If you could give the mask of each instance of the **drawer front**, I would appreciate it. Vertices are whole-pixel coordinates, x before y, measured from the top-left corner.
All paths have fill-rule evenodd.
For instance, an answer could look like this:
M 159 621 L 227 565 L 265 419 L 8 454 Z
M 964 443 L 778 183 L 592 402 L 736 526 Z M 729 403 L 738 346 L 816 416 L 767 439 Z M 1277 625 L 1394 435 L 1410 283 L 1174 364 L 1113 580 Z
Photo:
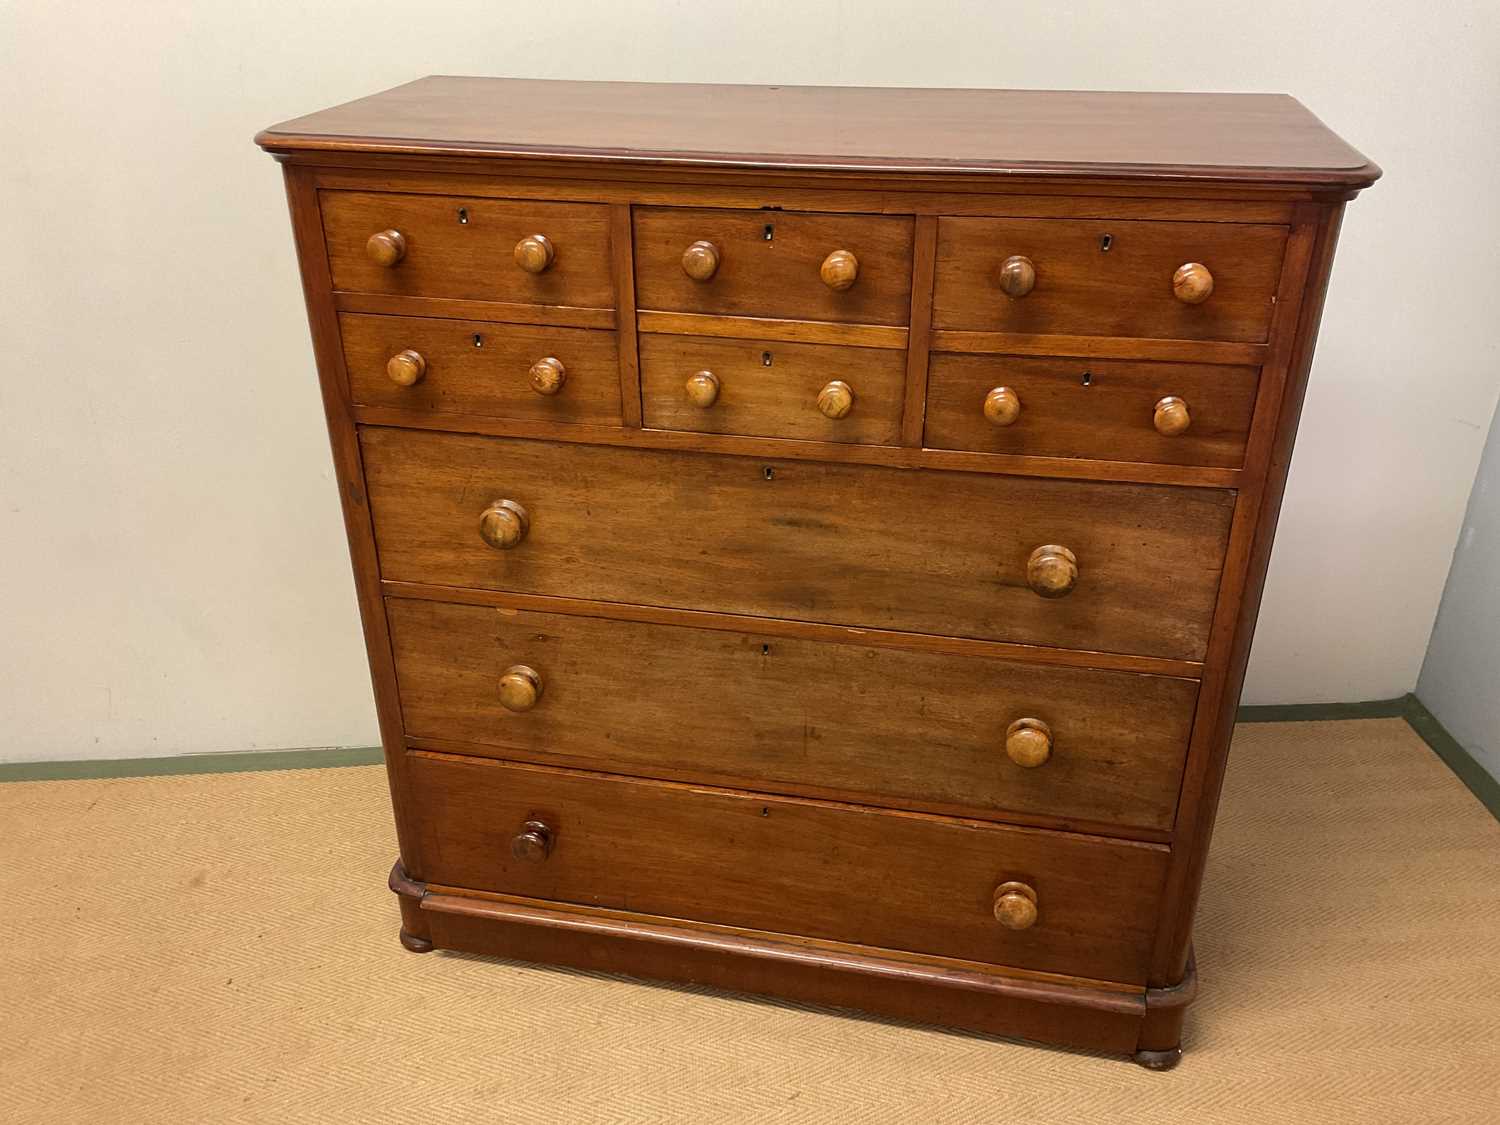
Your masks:
M 935 448 L 1056 457 L 1223 467 L 1242 466 L 1258 385 L 1258 368 L 1180 363 L 1137 363 L 1071 358 L 934 354 L 930 359 L 924 445 Z
M 366 475 L 383 572 L 388 579 L 757 615 L 1194 660 L 1203 657 L 1227 536 L 1234 494 L 1221 490 L 1034 479 L 615 448 L 367 428 L 362 431 Z M 1028 567 L 1040 546 L 1063 545 L 1076 556 L 1077 584 L 1065 597 L 1041 597 L 1028 586 Z M 493 549 L 480 535 L 481 516 L 502 499 L 520 505 L 527 515 L 525 538 L 509 549 Z
M 409 773 L 427 882 L 1133 983 L 1144 981 L 1167 853 L 1166 847 L 772 797 L 413 752 Z M 995 891 L 1007 882 L 1023 882 L 1036 893 L 1036 920 L 1028 929 L 1010 929 L 995 920 Z M 529 861 L 513 857 L 513 841 L 530 819 L 550 828 L 550 851 Z
M 319 196 L 334 288 L 338 290 L 440 298 L 596 308 L 613 308 L 608 212 L 604 205 L 554 203 L 408 194 L 326 191 Z M 530 272 L 517 261 L 518 244 L 541 234 L 551 246 L 552 258 L 540 272 Z M 400 234 L 400 259 L 386 266 L 372 259 L 368 243 L 373 235 L 392 230 Z M 543 255 L 528 260 L 533 266 L 543 264 Z
M 706 314 L 903 325 L 910 319 L 912 219 L 906 217 L 801 213 L 765 210 L 637 208 L 634 221 L 638 305 L 642 309 Z M 835 288 L 824 282 L 824 265 L 830 255 L 841 251 L 854 256 L 854 281 L 846 288 Z M 713 252 L 701 251 L 694 268 L 711 275 L 698 279 L 688 274 L 683 255 L 697 243 L 710 243 Z
M 427 318 L 342 314 L 340 322 L 345 360 L 354 401 L 358 404 L 505 418 L 610 425 L 621 424 L 621 398 L 616 338 L 613 332 Z
M 1288 229 L 1278 225 L 1096 220 L 944 218 L 939 223 L 933 318 L 936 329 L 984 330 L 1029 334 L 1065 334 L 1255 342 L 1266 341 Z M 1212 278 L 1212 292 L 1200 303 L 1187 303 L 1174 294 L 1174 275 L 1190 262 L 1204 266 Z M 1024 295 L 1010 296 L 1001 284 L 1007 275 L 1018 291 L 1025 288 L 1025 267 L 1006 273 L 1005 264 L 1014 257 L 1029 261 L 1033 285 Z
M 985 818 L 1012 810 L 1070 821 L 1159 829 L 1171 827 L 1197 689 L 1196 681 L 661 625 L 393 598 L 387 604 L 407 736 L 452 739 L 496 747 L 496 754 L 674 779 L 906 805 Z M 501 704 L 500 680 L 515 666 L 530 667 L 541 681 L 540 696 L 514 700 Z M 1033 720 L 1028 734 L 1006 738 L 1020 720 Z
M 906 359 L 904 350 L 649 334 L 641 336 L 639 347 L 644 423 L 652 428 L 880 445 L 899 445 Z

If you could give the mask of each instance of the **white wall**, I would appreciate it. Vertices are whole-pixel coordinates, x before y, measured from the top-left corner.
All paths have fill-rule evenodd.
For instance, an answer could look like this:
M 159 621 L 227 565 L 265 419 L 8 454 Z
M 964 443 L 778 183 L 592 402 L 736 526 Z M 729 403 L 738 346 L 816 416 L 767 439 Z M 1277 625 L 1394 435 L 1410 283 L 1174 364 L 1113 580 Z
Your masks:
M 1499 419 L 1492 427 L 1470 500 L 1418 684 L 1416 694 L 1456 740 L 1492 775 L 1500 780 L 1500 423 Z
M 1239 6 L 1173 0 L 1053 0 L 1040 4 L 770 0 L 744 4 L 601 0 L 588 4 L 425 0 L 93 4 L 0 2 L 0 347 L 0 711 L 7 759 L 119 756 L 375 742 L 376 732 L 277 166 L 249 143 L 258 127 L 431 72 L 692 81 L 1292 91 L 1386 169 L 1386 179 L 1350 207 L 1249 681 L 1247 703 L 1392 697 L 1413 687 L 1500 379 L 1493 336 L 1499 300 L 1496 115 L 1500 102 L 1500 25 L 1493 0 L 1432 0 L 1424 5 L 1270 0 Z

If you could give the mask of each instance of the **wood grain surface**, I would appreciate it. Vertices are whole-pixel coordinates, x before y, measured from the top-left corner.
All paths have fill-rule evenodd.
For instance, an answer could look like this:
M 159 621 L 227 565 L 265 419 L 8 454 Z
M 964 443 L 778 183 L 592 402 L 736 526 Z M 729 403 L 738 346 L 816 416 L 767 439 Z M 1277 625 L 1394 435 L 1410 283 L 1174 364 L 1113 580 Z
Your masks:
M 913 220 L 907 216 L 849 215 L 763 210 L 636 208 L 634 218 L 637 301 L 641 310 L 648 310 L 894 325 L 906 325 L 910 309 Z M 819 273 L 827 254 L 837 250 L 853 251 L 860 263 L 858 280 L 843 292 L 828 287 Z M 719 255 L 717 268 L 707 280 L 696 280 L 684 271 L 683 254 L 694 242 L 710 241 Z
M 907 362 L 904 350 L 789 343 L 775 341 L 647 334 L 639 342 L 644 425 L 648 427 L 832 442 L 894 445 L 899 444 Z M 830 420 L 818 408 L 818 393 L 832 379 L 850 384 L 856 397 L 853 410 L 845 417 Z M 721 386 L 711 407 L 697 407 L 685 392 L 685 382 L 699 371 L 711 371 Z
M 997 219 L 950 217 L 939 220 L 933 323 L 935 328 L 1051 335 L 1065 334 L 1228 341 L 1263 342 L 1267 337 L 1287 231 L 1281 226 L 1097 220 Z M 1198 306 L 1183 303 L 1173 294 L 1173 272 L 1190 260 L 1209 264 L 1217 280 L 1213 296 Z M 1006 260 L 1020 254 L 1035 264 L 1036 284 L 1024 297 L 1009 297 L 1001 290 L 1001 269 Z
M 1142 983 L 1167 849 L 1159 846 L 836 804 L 414 752 L 409 756 L 431 882 L 960 958 L 1130 983 Z M 995 887 L 1022 878 L 1038 892 L 1038 923 L 1015 932 L 997 924 L 992 910 Z M 555 833 L 551 856 L 540 864 L 516 861 L 509 841 L 529 819 L 543 819 Z
M 334 289 L 420 297 L 600 308 L 615 307 L 611 282 L 608 208 L 598 205 L 350 191 L 324 191 L 320 196 L 328 256 Z M 408 248 L 400 264 L 385 269 L 370 261 L 364 245 L 371 234 L 386 228 L 400 230 Z M 515 248 L 519 240 L 538 233 L 547 235 L 556 256 L 544 273 L 530 273 L 516 265 Z
M 615 426 L 622 421 L 619 373 L 615 333 L 604 331 L 430 318 L 372 316 L 346 313 L 339 316 L 344 356 L 354 403 L 451 413 Z M 399 386 L 389 378 L 385 367 L 390 356 L 408 348 L 422 355 L 427 367 L 421 381 L 411 386 Z M 528 377 L 531 367 L 544 357 L 558 360 L 566 374 L 558 393 L 538 394 Z
M 993 818 L 1017 810 L 1067 825 L 1078 821 L 1161 829 L 1170 828 L 1197 688 L 1191 680 L 1082 669 L 1047 668 L 1021 663 L 933 653 L 415 600 L 391 599 L 388 604 L 407 737 L 463 740 L 493 748 L 494 755 L 779 792 L 830 794 Z M 1023 770 L 1005 755 L 1008 726 L 1024 716 L 1042 721 L 1052 733 L 1052 753 L 1041 767 Z M 505 708 L 497 684 L 510 665 L 533 667 L 546 679 L 545 696 L 521 715 Z
M 924 443 L 931 447 L 1015 454 L 1229 467 L 1242 466 L 1258 386 L 1258 370 L 1252 367 L 1175 363 L 1136 363 L 1096 359 L 1019 356 L 977 356 L 937 353 L 930 358 Z M 1156 404 L 1166 396 L 1179 396 L 1189 404 L 1192 422 L 1189 430 L 1168 439 L 1154 425 Z M 1009 388 L 1021 405 L 1013 423 L 999 427 L 984 416 L 985 396 L 998 387 Z
M 256 140 L 272 152 L 337 151 L 457 156 L 506 154 L 606 162 L 911 171 L 1094 174 L 1363 186 L 1377 178 L 1380 170 L 1287 95 L 608 83 L 435 76 L 266 129 Z
M 429 892 L 422 901 L 422 915 L 444 948 L 488 954 L 512 960 L 539 962 L 778 996 L 836 1008 L 857 1008 L 919 1023 L 967 1027 L 992 1034 L 1126 1054 L 1134 1048 L 1142 1025 L 1145 991 L 1122 989 L 1100 981 L 1069 982 L 997 966 L 705 924 L 613 911 L 584 910 L 564 904 L 504 896 Z
M 363 428 L 363 447 L 383 573 L 389 579 L 652 604 L 1185 659 L 1203 655 L 1234 494 L 1206 489 L 1091 484 L 968 474 L 918 474 L 866 466 L 750 459 Z M 1055 600 L 1038 597 L 1027 585 L 1026 562 L 1037 546 L 1054 542 L 1074 550 L 1081 575 L 1072 594 Z M 500 497 L 521 502 L 532 517 L 529 538 L 516 550 L 496 553 L 476 533 L 479 513 Z

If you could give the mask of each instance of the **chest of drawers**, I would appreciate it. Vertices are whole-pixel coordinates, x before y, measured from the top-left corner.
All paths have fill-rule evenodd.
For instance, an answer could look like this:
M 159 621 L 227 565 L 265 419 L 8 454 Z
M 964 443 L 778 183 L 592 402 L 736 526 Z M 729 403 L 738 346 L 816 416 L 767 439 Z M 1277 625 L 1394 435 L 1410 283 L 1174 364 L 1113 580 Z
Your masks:
M 266 130 L 257 141 L 282 160 L 396 811 L 402 943 L 689 981 L 1106 1051 L 1170 1066 L 1195 984 L 1190 932 L 1230 734 L 1343 206 L 1380 173 L 1289 97 L 669 86 L 432 78 Z

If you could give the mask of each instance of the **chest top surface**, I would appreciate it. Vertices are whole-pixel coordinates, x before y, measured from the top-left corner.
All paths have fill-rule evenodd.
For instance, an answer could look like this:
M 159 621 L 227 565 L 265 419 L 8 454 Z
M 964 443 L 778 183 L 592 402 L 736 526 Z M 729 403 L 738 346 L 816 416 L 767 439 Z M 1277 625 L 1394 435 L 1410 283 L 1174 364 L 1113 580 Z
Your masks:
M 276 153 L 337 152 L 491 157 L 518 156 L 610 163 L 864 171 L 942 172 L 1063 177 L 1100 175 L 1148 180 L 1205 180 L 1357 189 L 1373 182 L 1381 171 L 1288 95 L 662 84 L 433 76 L 271 127 L 256 137 L 262 146 Z

